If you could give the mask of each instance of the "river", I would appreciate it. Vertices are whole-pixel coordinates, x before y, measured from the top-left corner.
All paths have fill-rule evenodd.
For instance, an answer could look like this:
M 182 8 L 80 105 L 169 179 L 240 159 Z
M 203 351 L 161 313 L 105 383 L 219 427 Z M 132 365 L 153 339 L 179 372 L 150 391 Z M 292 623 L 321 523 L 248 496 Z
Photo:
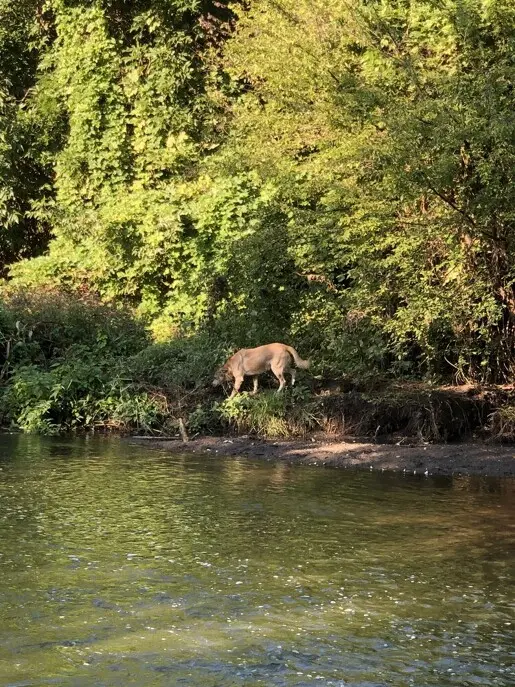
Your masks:
M 0 685 L 11 687 L 50 685 L 83 686 L 293 686 L 384 687 L 514 684 L 515 480 L 478 477 L 438 477 L 360 472 L 239 459 L 167 454 L 117 439 L 70 439 L 5 436 L 0 437 Z

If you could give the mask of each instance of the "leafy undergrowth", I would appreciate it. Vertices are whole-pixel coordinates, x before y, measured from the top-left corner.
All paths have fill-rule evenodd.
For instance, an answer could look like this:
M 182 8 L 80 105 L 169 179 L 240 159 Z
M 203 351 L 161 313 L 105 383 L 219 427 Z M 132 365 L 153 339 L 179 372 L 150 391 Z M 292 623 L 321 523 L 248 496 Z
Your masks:
M 0 308 L 0 422 L 3 427 L 32 433 L 53 434 L 77 430 L 110 429 L 126 432 L 167 432 L 175 430 L 179 418 L 183 416 L 183 405 L 191 404 L 197 390 L 206 385 L 214 368 L 225 352 L 205 335 L 187 338 L 160 345 L 152 344 L 144 327 L 129 311 L 104 305 L 88 293 L 75 294 L 49 289 L 45 290 L 4 293 Z
M 503 425 L 503 437 L 491 419 L 495 417 L 497 397 L 495 390 L 485 393 L 477 389 L 464 393 L 459 387 L 441 390 L 419 384 L 415 390 L 411 384 L 386 385 L 383 389 L 357 390 L 314 393 L 308 389 L 300 387 L 277 394 L 273 391 L 263 391 L 255 396 L 244 392 L 232 399 L 198 404 L 189 417 L 188 430 L 192 433 L 223 433 L 248 434 L 262 438 L 283 438 L 305 436 L 311 433 L 322 433 L 329 436 L 350 436 L 381 441 L 400 441 L 435 442 L 456 441 L 478 437 L 484 438 L 495 434 L 501 438 L 507 438 L 507 424 Z M 512 416 L 511 430 L 515 438 L 515 411 Z
M 104 305 L 87 293 L 75 295 L 52 290 L 5 294 L 0 307 L 0 420 L 2 427 L 43 434 L 93 430 L 146 434 L 245 434 L 266 438 L 285 438 L 317 433 L 336 436 L 356 436 L 378 440 L 455 441 L 475 436 L 507 440 L 515 440 L 515 392 L 498 386 L 488 389 L 460 387 L 437 388 L 421 383 L 395 383 L 377 379 L 358 384 L 349 379 L 317 378 L 313 371 L 300 373 L 300 385 L 277 394 L 273 377 L 263 378 L 264 388 L 255 396 L 245 392 L 227 399 L 229 389 L 215 391 L 210 384 L 214 371 L 232 349 L 219 335 L 201 333 L 160 344 L 152 343 L 143 325 L 128 311 Z

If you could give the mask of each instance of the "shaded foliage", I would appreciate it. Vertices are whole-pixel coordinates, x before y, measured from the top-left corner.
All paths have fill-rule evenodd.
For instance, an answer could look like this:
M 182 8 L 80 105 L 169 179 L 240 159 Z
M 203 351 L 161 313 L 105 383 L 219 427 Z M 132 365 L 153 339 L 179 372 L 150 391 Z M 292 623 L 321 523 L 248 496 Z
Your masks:
M 159 407 L 127 378 L 124 361 L 149 343 L 144 328 L 127 312 L 105 306 L 89 295 L 77 296 L 52 290 L 34 292 L 15 290 L 5 295 L 0 311 L 0 414 L 3 425 L 12 423 L 26 431 L 49 433 L 80 427 L 92 428 L 111 423 L 120 425 L 151 427 L 157 419 Z
M 49 224 L 44 215 L 38 212 L 39 205 L 50 193 L 49 184 L 52 164 L 43 129 L 44 125 L 43 118 L 34 113 L 30 105 L 31 98 L 36 82 L 40 47 L 44 38 L 40 18 L 40 3 L 35 0 L 22 0 L 18 3 L 0 0 L 0 275 L 5 275 L 5 266 L 21 258 L 37 255 L 45 249 L 49 238 Z

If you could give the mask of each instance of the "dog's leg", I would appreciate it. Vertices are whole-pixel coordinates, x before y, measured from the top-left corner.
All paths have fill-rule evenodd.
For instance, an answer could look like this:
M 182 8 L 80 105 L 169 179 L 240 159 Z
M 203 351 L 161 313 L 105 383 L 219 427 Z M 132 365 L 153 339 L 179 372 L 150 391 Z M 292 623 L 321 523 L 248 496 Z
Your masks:
M 279 381 L 279 384 L 278 393 L 281 392 L 284 387 L 286 383 L 286 381 L 283 372 L 274 372 L 275 375 Z
M 296 379 L 296 372 L 295 368 L 291 368 L 290 370 L 291 380 L 291 386 L 293 387 L 295 383 Z
M 258 388 L 258 375 L 255 375 L 253 378 L 253 389 L 252 393 L 253 395 L 257 394 Z
M 233 398 L 239 391 L 244 379 L 243 377 L 237 377 L 239 378 L 235 378 L 234 385 L 233 389 L 229 398 Z
M 279 385 L 278 392 L 279 392 L 285 387 L 286 381 L 284 376 L 284 372 L 285 368 L 283 362 L 284 361 L 278 361 L 274 364 L 272 364 L 271 369 L 273 373 L 279 381 Z

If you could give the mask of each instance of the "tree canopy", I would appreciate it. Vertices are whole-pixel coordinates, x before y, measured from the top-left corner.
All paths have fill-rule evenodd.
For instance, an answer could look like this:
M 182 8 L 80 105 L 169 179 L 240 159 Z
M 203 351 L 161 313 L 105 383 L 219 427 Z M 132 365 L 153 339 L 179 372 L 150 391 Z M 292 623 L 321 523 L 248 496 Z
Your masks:
M 88 0 L 26 0 L 16 3 L 0 0 L 0 258 L 7 278 L 20 286 L 89 289 L 107 303 L 133 306 L 158 341 L 209 329 L 233 345 L 254 345 L 275 338 L 294 341 L 305 351 L 317 351 L 321 370 L 365 372 L 500 381 L 512 376 L 515 335 L 515 94 L 515 5 L 509 0 L 261 0 L 235 3 L 213 0 Z

